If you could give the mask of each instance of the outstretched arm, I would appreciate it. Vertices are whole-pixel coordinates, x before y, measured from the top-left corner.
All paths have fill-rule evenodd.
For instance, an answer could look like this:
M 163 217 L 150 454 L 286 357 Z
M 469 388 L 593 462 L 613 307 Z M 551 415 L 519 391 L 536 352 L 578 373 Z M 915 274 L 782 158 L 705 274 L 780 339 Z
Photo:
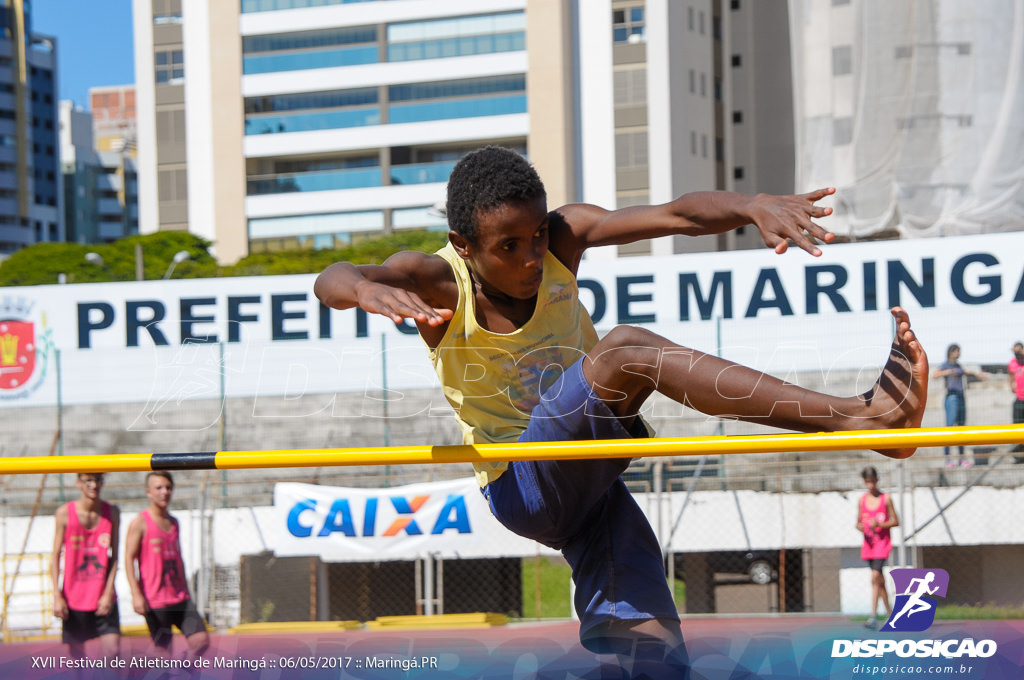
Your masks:
M 640 240 L 671 235 L 697 236 L 723 233 L 751 223 L 757 227 L 766 245 L 781 254 L 787 250 L 790 241 L 816 257 L 822 253 L 811 238 L 830 243 L 835 236 L 812 221 L 832 214 L 831 208 L 816 206 L 815 202 L 835 192 L 831 187 L 799 195 L 783 196 L 759 194 L 753 196 L 721 191 L 688 193 L 666 204 L 650 206 L 636 206 L 614 211 L 608 211 L 593 205 L 571 204 L 555 211 L 566 229 L 553 229 L 552 249 L 562 258 L 568 249 L 576 249 L 580 254 L 587 248 L 606 245 L 622 245 Z
M 439 326 L 451 318 L 451 310 L 458 298 L 451 300 L 445 284 L 453 281 L 448 263 L 438 256 L 409 251 L 394 254 L 382 265 L 356 265 L 346 262 L 335 263 L 323 271 L 315 282 L 314 293 L 326 306 L 338 309 L 359 307 L 368 312 L 387 316 L 397 323 L 408 317 L 426 326 Z

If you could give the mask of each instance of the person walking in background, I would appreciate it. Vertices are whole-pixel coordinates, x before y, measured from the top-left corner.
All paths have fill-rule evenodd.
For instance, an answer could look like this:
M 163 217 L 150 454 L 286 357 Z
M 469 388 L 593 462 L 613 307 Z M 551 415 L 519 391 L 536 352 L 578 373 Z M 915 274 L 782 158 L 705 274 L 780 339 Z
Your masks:
M 960 345 L 953 343 L 947 349 L 947 359 L 933 372 L 933 377 L 941 377 L 945 379 L 946 395 L 944 404 L 947 427 L 954 426 L 962 426 L 966 425 L 965 375 L 972 376 L 985 381 L 988 375 L 983 372 L 970 370 L 962 367 L 959 362 L 961 351 Z M 947 445 L 944 450 L 945 467 L 954 469 L 958 464 L 957 460 L 951 457 L 951 448 Z M 959 446 L 959 465 L 963 467 L 970 467 L 974 464 L 964 456 L 964 446 Z
M 84 658 L 85 643 L 99 636 L 103 655 L 109 661 L 118 656 L 121 633 L 114 581 L 116 571 L 120 517 L 118 507 L 100 499 L 104 478 L 103 473 L 78 473 L 76 482 L 81 497 L 59 507 L 55 516 L 55 535 L 50 567 L 54 597 L 54 615 L 63 620 L 62 638 L 73 658 Z M 61 556 L 63 552 L 63 581 L 61 585 Z
M 144 616 L 154 645 L 159 653 L 166 655 L 170 650 L 174 627 L 178 628 L 187 640 L 189 657 L 194 658 L 202 655 L 209 646 L 209 638 L 205 624 L 190 597 L 181 553 L 178 520 L 169 513 L 168 508 L 173 494 L 174 484 L 171 474 L 165 471 L 153 471 L 146 476 L 146 492 L 151 504 L 130 523 L 126 538 L 125 561 L 127 579 L 131 588 L 134 612 Z
M 890 496 L 880 492 L 878 485 L 878 471 L 872 466 L 864 468 L 861 474 L 866 490 L 859 500 L 856 528 L 863 533 L 861 558 L 867 562 L 871 570 L 872 604 L 869 617 L 864 626 L 873 629 L 877 626 L 877 618 L 879 601 L 885 606 L 885 620 L 892 613 L 882 569 L 890 554 L 892 546 L 890 529 L 900 524 Z
M 1018 341 L 1013 346 L 1012 350 L 1014 355 L 1008 365 L 1008 370 L 1010 386 L 1015 395 L 1015 399 L 1012 409 L 1012 420 L 1014 424 L 1024 423 L 1024 343 Z M 1024 444 L 1019 444 L 1012 450 L 1016 452 L 1024 452 Z M 1019 463 L 1024 461 L 1024 457 L 1017 456 L 1015 460 Z

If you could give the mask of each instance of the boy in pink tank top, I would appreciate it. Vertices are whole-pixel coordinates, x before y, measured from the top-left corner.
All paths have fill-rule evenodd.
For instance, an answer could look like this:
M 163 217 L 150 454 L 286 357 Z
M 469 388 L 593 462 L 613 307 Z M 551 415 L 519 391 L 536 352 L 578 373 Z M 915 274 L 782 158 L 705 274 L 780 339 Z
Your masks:
M 876 627 L 878 605 L 880 601 L 884 604 L 886 620 L 891 610 L 882 569 L 892 549 L 891 528 L 899 526 L 899 521 L 890 495 L 880 492 L 878 485 L 878 471 L 870 465 L 861 472 L 867 491 L 859 499 L 856 529 L 864 534 L 860 557 L 867 562 L 871 570 L 872 606 L 870 615 L 864 626 L 872 629 Z
M 131 588 L 134 611 L 145 617 L 154 645 L 163 656 L 169 652 L 173 636 L 173 628 L 177 627 L 186 638 L 189 654 L 193 659 L 203 654 L 209 646 L 209 638 L 205 624 L 190 597 L 181 554 L 178 520 L 167 511 L 175 488 L 172 476 L 166 471 L 153 471 L 146 476 L 146 493 L 151 503 L 129 525 L 126 540 L 125 559 L 126 575 Z
M 118 655 L 120 640 L 119 614 L 114 586 L 119 530 L 119 511 L 117 507 L 101 500 L 100 496 L 104 481 L 102 473 L 78 473 L 76 482 L 81 496 L 57 509 L 55 517 L 55 534 L 50 569 L 54 595 L 54 615 L 63 620 L 62 639 L 75 659 L 85 657 L 85 642 L 100 637 L 103 656 L 110 660 Z M 63 553 L 63 581 L 61 577 L 61 557 Z

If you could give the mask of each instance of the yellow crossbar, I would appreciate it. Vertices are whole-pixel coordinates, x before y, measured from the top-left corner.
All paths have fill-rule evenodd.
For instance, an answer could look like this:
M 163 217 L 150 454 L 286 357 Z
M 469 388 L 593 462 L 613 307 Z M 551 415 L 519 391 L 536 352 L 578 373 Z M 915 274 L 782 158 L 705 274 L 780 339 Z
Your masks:
M 935 446 L 992 445 L 1024 443 L 1024 424 L 987 426 L 848 431 L 825 433 L 753 435 L 530 443 L 318 449 L 81 455 L 48 457 L 36 456 L 0 458 L 0 474 L 26 474 L 168 470 L 239 469 L 414 464 L 474 463 L 497 461 L 679 456 L 913 448 Z

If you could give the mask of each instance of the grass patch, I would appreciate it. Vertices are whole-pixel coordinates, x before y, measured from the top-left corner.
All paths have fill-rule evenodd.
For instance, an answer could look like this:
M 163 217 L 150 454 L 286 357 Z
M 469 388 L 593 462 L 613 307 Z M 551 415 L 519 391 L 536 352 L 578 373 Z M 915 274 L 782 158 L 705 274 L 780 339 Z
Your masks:
M 936 620 L 1024 620 L 1024 607 L 997 606 L 993 604 L 987 605 L 967 606 L 957 605 L 941 606 L 936 609 Z
M 522 559 L 523 619 L 548 618 L 566 618 L 571 616 L 570 586 L 571 578 L 571 569 L 562 558 L 533 557 Z M 539 574 L 539 592 L 540 606 L 538 612 L 538 572 Z
M 681 578 L 676 577 L 673 583 L 674 587 L 673 591 L 674 601 L 676 604 L 677 610 L 680 609 L 685 602 L 685 595 L 686 591 L 685 587 L 685 583 Z
M 522 581 L 523 619 L 550 618 L 567 618 L 572 615 L 570 593 L 571 569 L 562 558 L 552 557 L 531 557 L 522 559 Z M 677 606 L 685 601 L 685 583 L 677 578 L 674 583 L 674 595 Z M 540 578 L 539 588 L 540 594 L 540 605 L 538 613 L 537 599 L 538 585 L 537 581 L 538 565 Z

